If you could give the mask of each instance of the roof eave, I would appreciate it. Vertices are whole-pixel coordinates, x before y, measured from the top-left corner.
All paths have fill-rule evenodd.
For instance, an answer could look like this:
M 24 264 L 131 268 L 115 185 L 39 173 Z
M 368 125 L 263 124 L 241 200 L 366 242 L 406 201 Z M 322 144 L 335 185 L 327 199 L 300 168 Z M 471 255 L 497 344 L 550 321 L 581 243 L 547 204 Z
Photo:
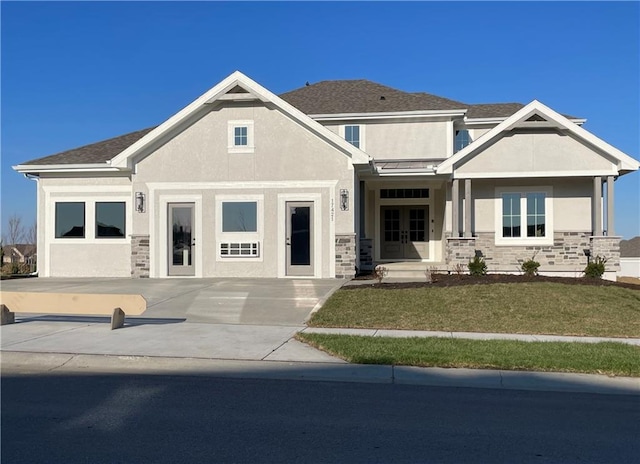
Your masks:
M 357 113 L 314 114 L 307 115 L 317 121 L 329 121 L 349 119 L 369 120 L 372 119 L 388 119 L 409 118 L 432 117 L 463 117 L 466 113 L 467 109 L 455 109 L 451 110 L 425 110 L 407 111 L 385 112 Z
M 47 172 L 127 172 L 131 170 L 127 168 L 115 167 L 105 163 L 86 163 L 84 164 L 59 164 L 37 165 L 33 165 L 27 164 L 12 166 L 15 171 L 25 174 Z

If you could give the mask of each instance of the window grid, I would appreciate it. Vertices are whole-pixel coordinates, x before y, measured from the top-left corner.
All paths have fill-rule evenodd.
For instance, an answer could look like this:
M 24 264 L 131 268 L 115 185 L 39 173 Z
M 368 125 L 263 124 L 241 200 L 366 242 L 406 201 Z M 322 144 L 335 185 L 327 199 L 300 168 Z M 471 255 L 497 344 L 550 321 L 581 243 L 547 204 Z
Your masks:
M 259 249 L 258 242 L 230 242 L 226 243 L 220 243 L 220 255 L 223 257 L 259 257 L 258 251 Z
M 458 152 L 467 146 L 471 142 L 468 130 L 458 130 L 455 132 L 454 149 L 454 153 Z
M 248 146 L 248 129 L 246 126 L 234 127 L 234 146 Z
M 360 147 L 360 127 L 356 125 L 354 126 L 345 126 L 345 140 L 353 145 L 358 148 Z
M 429 189 L 380 189 L 380 198 L 387 199 L 393 199 L 400 198 L 398 199 L 415 198 L 429 198 Z
M 545 204 L 544 206 L 545 196 L 543 193 L 532 193 L 527 195 L 527 237 L 545 237 Z
M 502 195 L 503 209 L 503 237 L 521 237 L 521 222 L 520 205 L 521 195 L 510 193 Z

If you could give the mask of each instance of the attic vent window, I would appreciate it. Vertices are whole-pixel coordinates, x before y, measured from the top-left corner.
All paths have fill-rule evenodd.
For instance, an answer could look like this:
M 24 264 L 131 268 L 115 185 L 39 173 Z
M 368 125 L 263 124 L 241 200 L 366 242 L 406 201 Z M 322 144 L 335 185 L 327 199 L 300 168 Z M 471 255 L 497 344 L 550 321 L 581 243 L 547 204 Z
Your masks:
M 380 96 L 380 98 L 378 99 L 382 100 L 386 100 L 386 97 L 384 96 Z
M 227 92 L 227 93 L 232 94 L 238 94 L 245 93 L 249 93 L 247 90 L 237 85 L 236 86 Z
M 525 121 L 534 122 L 536 122 L 541 121 L 539 122 L 544 122 L 547 120 L 537 114 L 534 114 Z

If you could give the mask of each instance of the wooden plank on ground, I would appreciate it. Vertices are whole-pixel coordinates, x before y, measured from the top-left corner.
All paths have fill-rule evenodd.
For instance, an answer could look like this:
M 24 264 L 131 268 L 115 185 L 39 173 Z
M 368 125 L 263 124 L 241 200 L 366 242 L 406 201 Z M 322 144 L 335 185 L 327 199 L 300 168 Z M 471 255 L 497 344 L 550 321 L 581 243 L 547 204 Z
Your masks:
M 63 293 L 15 292 L 4 292 L 0 293 L 0 304 L 4 304 L 12 312 L 17 313 L 21 312 L 47 314 L 107 315 L 111 316 L 115 308 L 120 308 L 128 316 L 141 315 L 147 308 L 146 300 L 140 295 L 126 294 L 97 294 Z

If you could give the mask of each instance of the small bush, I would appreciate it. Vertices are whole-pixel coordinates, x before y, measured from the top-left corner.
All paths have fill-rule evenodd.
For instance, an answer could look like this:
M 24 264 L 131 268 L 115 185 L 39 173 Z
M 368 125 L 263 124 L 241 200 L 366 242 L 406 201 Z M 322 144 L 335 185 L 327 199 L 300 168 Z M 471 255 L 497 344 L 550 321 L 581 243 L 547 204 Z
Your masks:
M 388 274 L 388 270 L 386 267 L 378 265 L 379 266 L 376 266 L 373 272 L 373 273 L 375 277 L 378 281 L 381 284 L 383 280 Z
M 453 271 L 456 275 L 461 276 L 465 273 L 465 270 L 463 265 L 459 263 L 458 263 L 454 266 L 453 267 Z
M 522 263 L 521 268 L 522 270 L 526 276 L 534 276 L 538 275 L 538 268 L 540 267 L 540 263 L 536 261 L 532 257 Z
M 468 267 L 471 275 L 478 276 L 486 275 L 487 271 L 487 266 L 483 258 L 479 256 L 475 256 L 473 260 L 468 263 Z
M 585 277 L 594 278 L 601 278 L 605 271 L 605 264 L 607 260 L 606 258 L 600 256 L 596 256 L 592 261 L 588 263 L 583 272 L 584 272 Z

